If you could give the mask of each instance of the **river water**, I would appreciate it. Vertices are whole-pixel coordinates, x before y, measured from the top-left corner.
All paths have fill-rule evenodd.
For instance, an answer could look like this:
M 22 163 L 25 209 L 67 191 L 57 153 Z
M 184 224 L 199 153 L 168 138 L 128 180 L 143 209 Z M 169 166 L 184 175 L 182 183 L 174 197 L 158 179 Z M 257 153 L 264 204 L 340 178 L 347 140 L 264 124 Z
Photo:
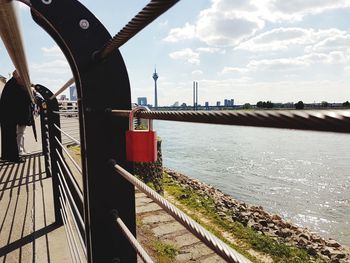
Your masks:
M 261 205 L 267 211 L 281 215 L 286 219 L 298 225 L 306 227 L 326 238 L 331 237 L 346 245 L 350 245 L 350 135 L 333 133 L 264 128 L 229 126 L 162 121 L 155 121 L 154 125 L 157 132 L 163 141 L 162 146 L 164 165 L 184 174 L 212 185 L 239 200 L 254 205 Z

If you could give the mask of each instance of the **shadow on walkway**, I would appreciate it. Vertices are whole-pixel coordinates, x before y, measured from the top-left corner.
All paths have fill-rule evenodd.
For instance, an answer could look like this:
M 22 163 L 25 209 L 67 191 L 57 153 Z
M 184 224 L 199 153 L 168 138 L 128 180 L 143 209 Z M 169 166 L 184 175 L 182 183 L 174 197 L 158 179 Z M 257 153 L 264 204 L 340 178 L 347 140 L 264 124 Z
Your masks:
M 54 223 L 54 213 L 51 178 L 47 177 L 44 166 L 44 159 L 41 153 L 38 153 L 27 156 L 24 163 L 12 163 L 0 161 L 0 262 L 69 262 L 68 257 L 65 259 L 69 254 L 64 235 L 64 231 Z

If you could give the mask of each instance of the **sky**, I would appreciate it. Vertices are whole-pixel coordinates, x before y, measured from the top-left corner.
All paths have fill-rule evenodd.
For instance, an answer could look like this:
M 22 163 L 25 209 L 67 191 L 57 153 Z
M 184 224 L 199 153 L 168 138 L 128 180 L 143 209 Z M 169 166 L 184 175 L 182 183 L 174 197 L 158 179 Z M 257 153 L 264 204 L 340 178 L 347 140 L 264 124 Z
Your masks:
M 182 0 L 120 48 L 128 71 L 131 87 L 132 101 L 136 102 L 138 97 L 147 97 L 149 103 L 154 104 L 154 83 L 152 77 L 155 66 L 159 75 L 158 84 L 158 106 L 172 105 L 176 102 L 192 104 L 192 83 L 197 80 L 199 88 L 199 104 L 203 105 L 207 100 L 211 106 L 225 99 L 234 99 L 236 104 L 250 103 L 255 105 L 257 101 L 288 102 L 296 102 L 300 100 L 307 102 L 343 102 L 350 99 L 350 0 L 195 0 Z M 68 63 L 58 47 L 45 31 L 32 20 L 28 7 L 20 3 L 16 3 L 32 82 L 44 85 L 55 92 L 72 76 Z M 80 0 L 86 7 L 95 14 L 113 36 L 149 2 L 141 0 L 118 1 L 114 0 Z M 0 46 L 0 74 L 6 76 L 15 69 L 1 41 Z M 68 11 L 61 16 L 69 15 Z

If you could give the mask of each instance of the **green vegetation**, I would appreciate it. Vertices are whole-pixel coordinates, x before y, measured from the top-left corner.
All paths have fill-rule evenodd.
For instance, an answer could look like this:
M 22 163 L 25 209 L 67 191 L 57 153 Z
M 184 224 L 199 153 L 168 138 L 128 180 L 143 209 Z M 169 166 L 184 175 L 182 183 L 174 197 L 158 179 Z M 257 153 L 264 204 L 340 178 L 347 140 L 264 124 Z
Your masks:
M 80 148 L 80 146 L 69 146 L 69 148 L 75 155 L 80 157 L 81 153 Z
M 342 106 L 345 107 L 350 107 L 350 105 L 349 101 L 347 101 L 343 103 Z
M 311 258 L 305 250 L 294 247 L 284 243 L 280 243 L 269 237 L 255 231 L 252 228 L 244 226 L 240 223 L 230 221 L 219 216 L 213 199 L 207 196 L 200 195 L 189 188 L 185 188 L 174 182 L 171 179 L 167 174 L 164 174 L 164 188 L 167 193 L 175 198 L 180 204 L 181 209 L 188 212 L 191 217 L 228 244 L 254 262 L 259 262 L 259 260 L 246 252 L 247 250 L 251 248 L 257 251 L 265 253 L 271 256 L 275 262 L 289 262 L 293 263 L 310 262 L 324 262 L 320 259 Z M 223 232 L 228 232 L 236 240 L 235 244 L 224 238 Z M 228 218 L 230 215 L 228 212 L 227 214 Z
M 304 109 L 304 105 L 303 101 L 297 101 L 299 102 L 295 104 L 295 108 L 298 109 Z
M 273 108 L 274 106 L 274 104 L 270 101 L 264 102 L 266 101 L 259 101 L 259 103 L 258 101 L 256 105 L 258 109 L 259 108 Z
M 241 107 L 244 109 L 251 109 L 252 107 L 250 103 L 246 103 Z
M 172 260 L 173 260 L 178 253 L 178 250 L 173 245 L 162 242 L 158 240 L 156 240 L 152 242 L 152 245 L 155 250 L 163 259 L 164 261 L 164 257 L 169 259 Z
M 153 235 L 152 231 L 143 224 L 142 220 L 142 216 L 137 215 L 136 219 L 136 223 L 138 230 L 138 237 L 140 238 L 142 246 L 144 247 L 149 255 L 157 261 L 154 262 L 165 263 L 170 263 L 175 262 L 175 258 L 178 253 L 178 249 L 174 246 L 170 244 L 161 241 Z

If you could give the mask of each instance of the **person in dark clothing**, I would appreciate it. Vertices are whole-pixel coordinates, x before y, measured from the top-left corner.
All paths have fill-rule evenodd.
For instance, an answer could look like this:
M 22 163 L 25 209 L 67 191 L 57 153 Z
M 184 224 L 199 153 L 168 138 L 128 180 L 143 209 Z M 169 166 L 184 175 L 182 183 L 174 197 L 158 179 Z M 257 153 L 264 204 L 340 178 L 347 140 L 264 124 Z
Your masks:
M 1 133 L 1 159 L 13 162 L 21 162 L 24 160 L 19 156 L 19 152 L 17 140 L 17 130 L 18 126 L 24 126 L 31 125 L 31 113 L 32 115 L 31 106 L 31 100 L 28 94 L 25 89 L 21 79 L 16 70 L 13 72 L 13 76 L 5 85 L 1 96 L 0 103 L 0 111 Z M 23 132 L 22 133 L 23 136 L 24 129 L 22 128 Z

